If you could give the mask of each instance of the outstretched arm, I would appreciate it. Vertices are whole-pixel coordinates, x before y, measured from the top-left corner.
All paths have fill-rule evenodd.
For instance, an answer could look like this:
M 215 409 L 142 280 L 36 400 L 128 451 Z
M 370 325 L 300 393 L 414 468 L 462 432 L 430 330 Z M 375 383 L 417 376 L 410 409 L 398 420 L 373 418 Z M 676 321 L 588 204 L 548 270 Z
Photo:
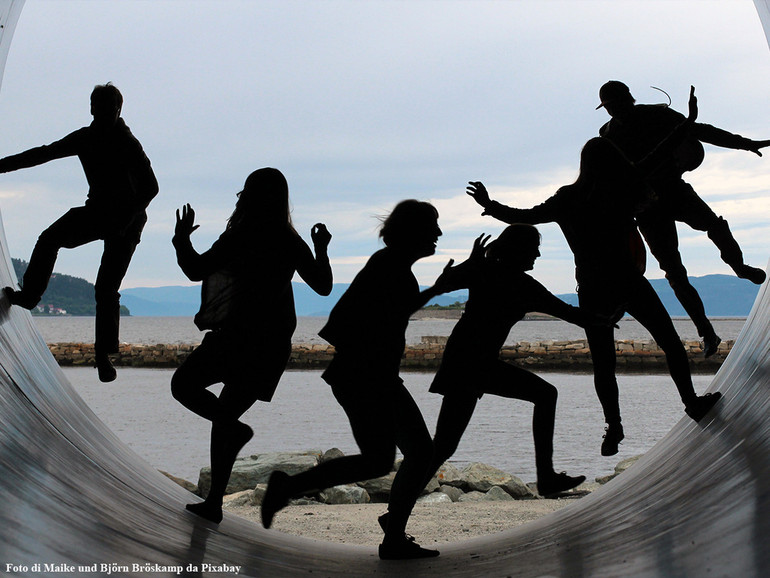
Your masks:
M 483 261 L 486 250 L 486 245 L 491 237 L 490 235 L 482 234 L 474 240 L 470 257 L 458 265 L 454 265 L 454 260 L 450 259 L 433 286 L 421 292 L 412 312 L 416 311 L 424 306 L 431 299 L 439 295 L 460 289 L 468 288 Z
M 529 209 L 521 209 L 507 206 L 490 199 L 489 194 L 482 182 L 470 181 L 465 192 L 474 199 L 484 210 L 481 215 L 488 215 L 509 224 L 518 223 L 538 224 L 557 221 L 558 209 L 553 197 L 541 204 Z
M 624 310 L 622 307 L 617 310 L 610 316 L 603 315 L 595 313 L 584 308 L 572 306 L 563 301 L 551 293 L 544 287 L 540 285 L 541 290 L 540 301 L 541 301 L 536 311 L 554 316 L 583 328 L 592 327 L 617 327 L 616 323 L 624 315 Z
M 328 256 L 327 249 L 332 236 L 323 223 L 316 223 L 311 230 L 311 237 L 315 252 L 315 258 L 306 244 L 301 240 L 299 260 L 297 266 L 297 271 L 304 281 L 317 293 L 324 296 L 330 295 L 333 285 L 333 278 Z
M 450 291 L 455 290 L 448 281 L 451 275 L 451 271 L 455 260 L 450 259 L 437 279 L 434 285 L 420 292 L 415 301 L 409 304 L 409 315 L 417 311 L 426 305 L 432 298 Z
M 51 144 L 33 148 L 17 154 L 5 157 L 0 160 L 0 173 L 11 172 L 20 169 L 39 165 L 60 158 L 77 155 L 82 133 L 82 128 Z
M 693 127 L 693 133 L 698 140 L 717 146 L 724 148 L 749 151 L 761 157 L 762 155 L 760 149 L 770 146 L 770 140 L 753 140 L 704 123 L 695 123 Z

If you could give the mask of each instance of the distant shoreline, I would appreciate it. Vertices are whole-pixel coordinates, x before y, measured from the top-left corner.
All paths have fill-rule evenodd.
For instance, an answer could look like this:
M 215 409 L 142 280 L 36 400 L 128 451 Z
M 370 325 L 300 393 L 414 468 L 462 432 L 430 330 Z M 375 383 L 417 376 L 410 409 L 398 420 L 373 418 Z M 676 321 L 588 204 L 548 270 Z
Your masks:
M 586 339 L 575 340 L 548 340 L 533 342 L 523 341 L 502 347 L 499 358 L 510 363 L 535 370 L 552 371 L 592 371 L 592 361 Z M 124 367 L 177 368 L 190 354 L 198 343 L 178 344 L 121 344 L 118 353 L 113 356 L 113 364 Z M 619 340 L 615 341 L 617 367 L 619 373 L 662 373 L 668 371 L 665 355 L 651 339 L 639 340 Z M 416 371 L 438 369 L 448 336 L 424 336 L 420 343 L 407 345 L 402 362 L 402 369 Z M 294 343 L 287 369 L 321 370 L 325 368 L 334 356 L 334 347 L 324 343 Z M 704 357 L 701 342 L 694 340 L 682 340 L 693 372 L 706 373 L 715 373 L 729 353 L 734 341 L 728 340 L 721 343 L 716 354 L 708 359 Z M 49 349 L 60 366 L 88 366 L 94 364 L 94 343 L 49 343 Z

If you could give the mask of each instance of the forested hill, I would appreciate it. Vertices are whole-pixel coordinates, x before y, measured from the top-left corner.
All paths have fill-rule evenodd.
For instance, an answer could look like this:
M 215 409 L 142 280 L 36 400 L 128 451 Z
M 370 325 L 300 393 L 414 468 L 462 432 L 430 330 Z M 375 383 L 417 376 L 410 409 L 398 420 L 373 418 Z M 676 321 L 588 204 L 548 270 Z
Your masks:
M 48 287 L 36 309 L 32 311 L 32 315 L 74 315 L 91 316 L 95 315 L 94 285 L 84 279 L 58 273 L 54 273 L 51 277 Z M 17 278 L 21 280 L 28 265 L 26 261 L 13 258 L 12 261 Z M 130 315 L 129 311 L 125 306 L 121 306 L 121 315 Z
M 200 286 L 191 286 L 178 286 L 130 288 L 121 291 L 121 301 L 130 307 L 135 316 L 193 316 L 200 305 Z M 702 297 L 707 313 L 711 316 L 728 316 L 743 317 L 747 316 L 756 298 L 759 287 L 749 282 L 730 275 L 708 275 L 701 277 L 690 277 L 690 281 Z M 329 297 L 322 297 L 316 294 L 304 283 L 293 283 L 297 315 L 312 315 L 326 316 L 349 285 L 336 283 Z M 682 316 L 686 315 L 665 279 L 652 279 L 651 283 L 660 297 L 664 305 L 672 316 Z M 467 300 L 467 291 L 461 290 L 435 298 L 429 303 L 441 306 L 458 307 Z M 577 294 L 562 294 L 558 297 L 572 304 L 577 304 Z M 266 307 L 270 304 L 259 304 Z M 378 306 L 373 302 L 372 307 Z

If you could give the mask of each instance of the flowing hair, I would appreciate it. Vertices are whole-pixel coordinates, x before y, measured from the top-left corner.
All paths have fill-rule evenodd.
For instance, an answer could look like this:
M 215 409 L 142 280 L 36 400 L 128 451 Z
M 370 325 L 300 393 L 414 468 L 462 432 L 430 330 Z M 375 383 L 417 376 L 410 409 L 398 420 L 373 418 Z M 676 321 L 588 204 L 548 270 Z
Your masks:
M 385 245 L 390 247 L 408 242 L 415 231 L 423 227 L 432 220 L 437 220 L 439 215 L 437 209 L 430 203 L 413 199 L 408 199 L 398 203 L 388 215 L 380 218 L 381 222 L 379 234 Z
M 288 184 L 283 174 L 278 169 L 266 167 L 256 170 L 247 177 L 242 191 L 238 193 L 238 199 L 234 210 L 227 222 L 227 230 L 246 232 L 253 227 L 254 231 L 266 229 L 271 232 L 282 229 L 294 231 L 291 215 Z

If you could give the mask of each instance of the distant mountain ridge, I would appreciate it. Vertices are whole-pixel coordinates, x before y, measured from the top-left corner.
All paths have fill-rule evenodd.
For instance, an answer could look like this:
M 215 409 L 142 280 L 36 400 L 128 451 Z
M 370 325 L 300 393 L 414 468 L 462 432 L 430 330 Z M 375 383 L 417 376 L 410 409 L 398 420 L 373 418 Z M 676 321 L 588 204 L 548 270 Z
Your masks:
M 130 288 L 121 291 L 121 303 L 129 308 L 134 316 L 193 316 L 200 306 L 200 285 L 194 286 L 171 286 L 152 288 Z M 744 317 L 748 315 L 758 293 L 759 286 L 729 275 L 707 275 L 700 277 L 690 277 L 691 282 L 702 297 L 708 315 L 718 317 Z M 326 316 L 350 284 L 335 284 L 330 296 L 323 297 L 316 294 L 305 284 L 293 283 L 297 314 L 301 316 Z M 678 317 L 687 316 L 665 279 L 654 279 L 650 281 L 671 316 Z M 467 300 L 467 291 L 456 291 L 433 299 L 428 304 L 450 305 L 457 301 L 463 302 Z M 558 294 L 561 299 L 573 305 L 577 305 L 577 294 Z
M 51 277 L 47 288 L 43 295 L 37 308 L 32 311 L 32 315 L 70 315 L 95 316 L 95 308 L 94 285 L 86 280 L 81 278 L 54 272 Z M 20 259 L 12 258 L 12 262 L 17 279 L 22 279 L 29 263 Z M 121 303 L 120 315 L 130 315 L 130 310 Z

